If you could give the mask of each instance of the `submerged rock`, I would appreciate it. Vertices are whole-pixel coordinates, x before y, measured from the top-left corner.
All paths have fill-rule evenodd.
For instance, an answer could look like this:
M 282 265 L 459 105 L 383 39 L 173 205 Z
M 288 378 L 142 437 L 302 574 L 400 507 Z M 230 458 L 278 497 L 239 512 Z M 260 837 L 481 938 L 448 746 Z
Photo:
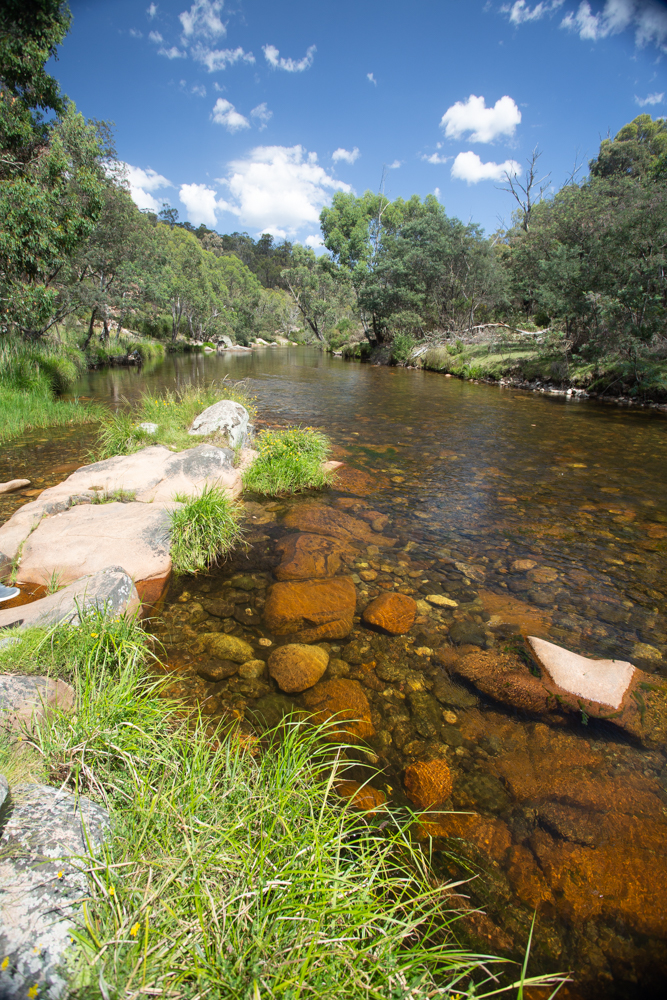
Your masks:
M 405 772 L 404 785 L 408 796 L 415 805 L 422 809 L 428 809 L 439 806 L 450 796 L 453 786 L 451 774 L 447 762 L 440 758 L 426 761 L 418 761 L 409 765 Z
M 140 599 L 130 577 L 120 566 L 108 566 L 99 572 L 83 577 L 56 593 L 30 603 L 0 611 L 0 628 L 37 626 L 45 628 L 65 622 L 78 622 L 81 616 L 92 609 L 115 615 L 123 614 L 132 615 L 140 608 Z
M 417 611 L 417 604 L 411 597 L 401 594 L 383 594 L 376 598 L 367 606 L 362 615 L 363 621 L 367 624 L 381 628 L 393 635 L 401 635 L 408 632 L 414 623 Z
M 305 503 L 294 506 L 282 522 L 287 526 L 311 533 L 323 535 L 343 541 L 369 543 L 379 546 L 390 547 L 395 545 L 396 541 L 373 532 L 367 523 L 341 511 L 321 504 Z
M 233 449 L 244 445 L 248 434 L 249 418 L 248 412 L 241 404 L 228 400 L 220 400 L 206 409 L 195 418 L 188 433 L 192 435 L 207 435 L 216 433 L 223 434 L 227 439 L 229 447 Z
M 340 568 L 342 555 L 346 547 L 336 540 L 327 538 L 316 534 L 300 533 L 280 539 L 276 545 L 276 550 L 282 554 L 281 562 L 273 572 L 279 581 L 327 578 L 335 575 Z
M 204 633 L 199 637 L 207 650 L 217 659 L 223 661 L 230 661 L 241 664 L 254 659 L 254 651 L 251 645 L 238 637 L 221 633 Z
M 356 604 L 356 589 L 350 577 L 337 577 L 327 580 L 317 580 L 298 582 L 279 582 L 269 588 L 264 609 L 265 624 L 276 635 L 293 634 L 298 641 L 309 643 L 328 638 L 343 638 L 351 632 Z
M 289 644 L 278 648 L 271 653 L 268 660 L 269 673 L 278 684 L 282 691 L 289 693 L 295 693 L 303 691 L 315 685 L 326 671 L 329 661 L 329 655 L 327 651 L 317 646 L 301 644 Z
M 312 713 L 312 720 L 317 726 L 329 722 L 333 723 L 326 729 L 326 735 L 329 740 L 344 739 L 364 739 L 373 735 L 374 729 L 371 719 L 370 705 L 362 687 L 357 681 L 343 678 L 321 681 L 304 693 L 302 699 L 305 708 Z
M 343 798 L 349 801 L 351 806 L 357 810 L 368 812 L 372 815 L 385 804 L 387 798 L 384 792 L 374 788 L 368 784 L 363 785 L 356 781 L 350 780 L 343 780 L 336 783 L 335 787 L 338 794 Z
M 0 676 L 0 727 L 5 728 L 19 729 L 25 726 L 31 729 L 40 723 L 54 710 L 69 711 L 73 710 L 75 703 L 75 693 L 71 685 L 62 680 L 45 677 L 12 674 Z
M 9 1000 L 23 1000 L 27 997 L 44 996 L 54 1000 L 66 994 L 68 989 L 68 958 L 73 957 L 73 932 L 79 918 L 80 903 L 89 893 L 84 867 L 88 866 L 89 850 L 98 850 L 109 821 L 106 811 L 85 797 L 77 798 L 69 792 L 42 785 L 23 785 L 11 789 L 13 810 L 4 828 L 0 842 L 0 893 L 3 899 L 0 914 L 0 996 Z
M 12 492 L 30 485 L 31 481 L 27 479 L 15 479 L 0 484 L 0 494 Z

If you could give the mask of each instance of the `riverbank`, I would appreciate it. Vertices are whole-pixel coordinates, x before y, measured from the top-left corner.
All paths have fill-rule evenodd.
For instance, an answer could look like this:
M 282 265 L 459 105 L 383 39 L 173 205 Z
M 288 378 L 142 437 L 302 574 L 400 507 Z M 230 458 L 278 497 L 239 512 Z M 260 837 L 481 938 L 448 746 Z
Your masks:
M 366 343 L 349 345 L 340 355 L 347 360 L 357 360 L 377 365 L 394 365 L 436 372 L 468 381 L 617 404 L 667 411 L 667 360 L 659 357 L 648 357 L 631 360 L 614 355 L 596 359 L 595 363 L 569 358 L 562 351 L 536 345 L 519 337 L 512 343 L 505 344 L 501 349 L 489 342 L 464 344 L 461 340 L 445 343 L 425 343 L 405 350 L 398 356 L 391 346 L 373 348 Z

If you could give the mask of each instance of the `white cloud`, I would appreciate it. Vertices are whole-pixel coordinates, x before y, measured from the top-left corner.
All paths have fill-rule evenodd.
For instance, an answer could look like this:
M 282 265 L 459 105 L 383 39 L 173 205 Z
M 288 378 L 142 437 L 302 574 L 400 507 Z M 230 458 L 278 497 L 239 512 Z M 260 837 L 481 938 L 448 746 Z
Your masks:
M 170 48 L 162 48 L 158 50 L 158 54 L 166 57 L 171 60 L 179 58 L 185 58 L 187 54 L 186 52 L 180 50 L 175 45 Z
M 401 167 L 403 161 L 396 159 L 391 163 L 387 165 L 387 169 L 397 169 Z
M 500 164 L 493 162 L 483 163 L 478 155 L 471 151 L 459 153 L 455 159 L 451 169 L 451 178 L 465 181 L 469 184 L 475 184 L 483 180 L 503 180 L 505 173 L 516 174 L 521 170 L 520 164 L 513 160 L 507 160 Z
M 506 4 L 501 7 L 501 12 L 509 14 L 510 23 L 517 25 L 530 21 L 538 20 L 549 14 L 553 13 L 563 5 L 564 0 L 544 0 L 531 8 L 525 0 L 517 0 L 512 4 Z
M 129 35 L 134 38 L 139 39 L 143 38 L 143 33 L 139 30 L 134 28 L 130 28 L 132 29 L 129 29 Z
M 193 85 L 191 89 L 191 93 L 202 98 L 206 97 L 207 92 L 205 85 Z
M 596 41 L 622 32 L 633 26 L 635 31 L 635 43 L 640 48 L 652 43 L 667 53 L 667 8 L 658 0 L 606 0 L 604 9 L 594 14 L 590 4 L 586 1 L 579 4 L 576 14 L 569 12 L 561 22 L 561 27 L 577 32 L 582 40 Z
M 430 155 L 423 154 L 421 158 L 426 162 L 434 165 L 447 163 L 452 157 L 443 156 L 435 152 Z
M 148 37 L 150 41 L 156 44 L 160 44 L 164 41 L 163 37 L 160 32 L 155 31 L 151 31 Z
M 375 75 L 371 72 L 370 72 L 366 74 L 368 80 L 376 86 L 377 86 L 377 81 L 374 76 Z
M 435 197 L 439 200 L 441 199 L 441 193 L 440 189 L 436 186 L 433 193 Z
M 303 242 L 305 246 L 314 250 L 323 247 L 324 245 L 320 236 L 316 235 L 308 235 Z
M 227 100 L 219 97 L 212 111 L 211 117 L 214 122 L 223 126 L 231 133 L 250 127 L 250 122 L 243 115 L 236 111 L 234 106 Z
M 268 108 L 267 103 L 263 102 L 251 110 L 250 115 L 260 123 L 259 128 L 260 131 L 266 128 L 269 121 L 273 117 L 273 112 Z
M 493 107 L 486 108 L 484 97 L 470 95 L 466 102 L 457 102 L 446 110 L 439 125 L 445 129 L 446 138 L 461 139 L 467 132 L 469 141 L 488 143 L 502 135 L 513 136 L 517 125 L 521 122 L 521 113 L 513 99 L 505 95 L 497 101 Z
M 644 98 L 635 97 L 635 102 L 641 107 L 657 105 L 663 103 L 665 94 L 663 92 L 659 93 L 655 92 L 648 95 Z
M 348 164 L 352 164 L 359 158 L 360 154 L 359 148 L 355 146 L 351 151 L 341 147 L 337 148 L 332 155 L 332 159 L 334 162 L 343 161 L 347 162 Z
M 308 153 L 301 145 L 292 147 L 276 146 L 258 146 L 244 159 L 231 162 L 228 177 L 220 180 L 229 190 L 235 204 L 230 208 L 245 224 L 263 232 L 278 234 L 294 233 L 306 225 L 318 224 L 320 211 L 329 200 L 331 192 L 337 190 L 352 192 L 350 185 L 335 179 L 318 163 L 316 153 Z
M 169 180 L 151 168 L 145 170 L 126 163 L 121 163 L 123 178 L 127 184 L 131 197 L 139 209 L 149 209 L 156 212 L 160 210 L 161 204 L 149 192 L 174 187 Z
M 199 37 L 213 39 L 226 36 L 226 26 L 219 17 L 223 7 L 223 0 L 195 0 L 189 11 L 182 12 L 179 17 L 183 30 L 184 38 L 189 40 Z
M 149 19 L 153 19 L 156 15 L 158 10 L 158 6 L 156 3 L 152 2 L 147 9 L 146 13 Z
M 189 221 L 194 225 L 204 224 L 210 227 L 215 226 L 217 219 L 217 211 L 226 207 L 224 202 L 218 201 L 216 191 L 203 184 L 182 184 L 179 193 L 180 200 L 186 207 Z
M 232 65 L 239 61 L 254 64 L 256 59 L 252 53 L 246 53 L 242 47 L 238 47 L 235 49 L 213 50 L 199 43 L 191 49 L 191 53 L 194 59 L 206 66 L 209 72 L 214 72 L 225 69 L 228 65 Z
M 275 46 L 266 44 L 263 48 L 266 60 L 272 68 L 284 70 L 288 72 L 301 72 L 311 67 L 313 62 L 316 46 L 312 45 L 308 48 L 306 54 L 302 59 L 298 60 L 280 57 L 279 51 Z

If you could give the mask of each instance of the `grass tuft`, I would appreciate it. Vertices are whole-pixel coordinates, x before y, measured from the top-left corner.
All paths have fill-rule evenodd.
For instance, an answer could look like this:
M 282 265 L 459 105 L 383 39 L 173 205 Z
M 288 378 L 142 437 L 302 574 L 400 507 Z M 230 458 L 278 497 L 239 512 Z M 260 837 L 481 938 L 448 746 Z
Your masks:
M 170 511 L 171 531 L 171 554 L 175 574 L 195 574 L 207 568 L 229 553 L 242 538 L 242 530 L 239 524 L 242 512 L 241 506 L 220 488 L 207 486 L 198 497 L 177 495 L 173 498 L 183 505 Z
M 240 403 L 248 410 L 251 420 L 255 417 L 256 410 L 253 400 L 243 383 L 233 383 L 225 380 L 205 386 L 190 385 L 181 390 L 167 391 L 158 395 L 146 393 L 142 396 L 138 410 L 134 413 L 124 410 L 106 414 L 100 427 L 95 455 L 98 460 L 122 454 L 130 454 L 152 444 L 166 445 L 177 452 L 205 443 L 228 445 L 221 435 L 191 437 L 188 430 L 196 416 L 209 406 L 224 399 Z M 148 433 L 140 428 L 138 424 L 148 422 L 158 424 L 158 431 L 154 434 Z
M 307 428 L 293 428 L 286 430 L 265 430 L 259 434 L 256 445 L 259 455 L 242 476 L 244 489 L 250 492 L 272 496 L 277 496 L 296 493 L 304 490 L 322 488 L 332 481 L 333 475 L 330 471 L 322 470 L 322 463 L 326 461 L 331 448 L 328 438 L 320 432 Z

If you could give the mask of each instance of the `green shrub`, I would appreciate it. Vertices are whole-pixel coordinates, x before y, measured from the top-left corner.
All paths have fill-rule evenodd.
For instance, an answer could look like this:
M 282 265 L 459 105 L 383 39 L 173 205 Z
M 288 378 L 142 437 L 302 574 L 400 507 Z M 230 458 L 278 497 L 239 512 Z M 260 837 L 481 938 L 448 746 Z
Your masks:
M 415 342 L 412 336 L 408 333 L 402 332 L 397 332 L 394 336 L 391 346 L 391 359 L 393 363 L 403 363 L 407 362 L 415 347 Z
M 331 447 L 326 435 L 308 428 L 293 428 L 288 430 L 265 430 L 258 435 L 256 447 L 259 455 L 242 476 L 244 489 L 250 492 L 273 496 L 286 495 L 309 489 L 320 488 L 331 482 L 333 473 L 322 469 L 322 465 L 326 460 Z
M 350 344 L 345 344 L 342 349 L 342 354 L 345 359 L 354 359 L 364 361 L 370 358 L 372 348 L 368 341 L 363 341 Z
M 176 574 L 196 573 L 207 568 L 229 553 L 242 538 L 240 523 L 242 507 L 219 488 L 206 486 L 200 496 L 194 498 L 177 495 L 173 498 L 184 506 L 170 510 L 171 540 L 171 553 L 173 568 Z

